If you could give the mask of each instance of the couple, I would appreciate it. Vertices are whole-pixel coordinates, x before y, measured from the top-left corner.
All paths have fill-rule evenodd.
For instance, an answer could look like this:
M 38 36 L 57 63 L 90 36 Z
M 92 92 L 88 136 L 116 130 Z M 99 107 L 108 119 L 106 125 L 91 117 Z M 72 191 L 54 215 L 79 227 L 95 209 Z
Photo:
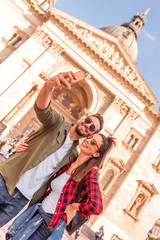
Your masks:
M 107 138 L 103 135 L 97 133 L 103 128 L 103 118 L 98 114 L 82 119 L 75 125 L 66 121 L 62 115 L 51 108 L 50 102 L 54 88 L 57 87 L 61 89 L 63 84 L 70 89 L 70 84 L 76 77 L 73 72 L 64 72 L 57 75 L 46 81 L 36 99 L 35 106 L 35 111 L 42 124 L 41 128 L 28 139 L 28 144 L 24 144 L 24 151 L 16 153 L 4 162 L 0 164 L 0 188 L 1 192 L 0 199 L 0 228 L 4 225 L 18 213 L 30 201 L 31 206 L 21 215 L 10 228 L 6 238 L 9 239 L 44 239 L 61 239 L 66 225 L 70 222 L 74 215 L 76 210 L 80 212 L 82 216 L 86 217 L 93 214 L 100 214 L 103 208 L 101 195 L 98 182 L 98 172 L 102 165 L 105 155 L 111 148 L 114 143 L 113 138 Z M 82 198 L 86 191 L 88 195 L 88 199 L 81 203 L 76 202 L 77 189 L 79 184 L 83 178 L 83 187 L 80 198 Z M 80 152 L 78 156 L 76 148 L 78 144 L 78 138 L 86 137 L 80 145 Z M 33 216 L 27 221 L 27 215 L 30 211 L 34 212 Z M 43 197 L 40 203 L 36 203 Z M 33 228 L 33 226 L 38 226 L 38 228 Z

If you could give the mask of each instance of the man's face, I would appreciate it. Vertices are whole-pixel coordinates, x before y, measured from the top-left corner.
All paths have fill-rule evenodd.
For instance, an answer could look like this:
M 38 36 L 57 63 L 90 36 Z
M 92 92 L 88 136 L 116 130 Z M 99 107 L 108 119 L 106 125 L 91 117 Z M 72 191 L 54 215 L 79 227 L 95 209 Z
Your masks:
M 77 123 L 76 128 L 76 133 L 80 136 L 85 137 L 85 136 L 94 134 L 95 132 L 96 131 L 100 129 L 100 122 L 98 118 L 93 116 L 89 117 L 87 117 L 82 119 Z

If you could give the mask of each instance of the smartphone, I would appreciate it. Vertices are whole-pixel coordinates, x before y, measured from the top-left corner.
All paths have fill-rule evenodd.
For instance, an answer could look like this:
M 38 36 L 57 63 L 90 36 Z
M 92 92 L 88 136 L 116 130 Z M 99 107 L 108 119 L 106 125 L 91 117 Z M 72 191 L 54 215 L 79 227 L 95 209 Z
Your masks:
M 83 72 L 82 71 L 79 71 L 75 72 L 76 79 L 75 79 L 69 84 L 72 85 L 86 78 L 85 77 L 85 76 Z M 66 87 L 67 86 L 62 83 L 62 87 Z

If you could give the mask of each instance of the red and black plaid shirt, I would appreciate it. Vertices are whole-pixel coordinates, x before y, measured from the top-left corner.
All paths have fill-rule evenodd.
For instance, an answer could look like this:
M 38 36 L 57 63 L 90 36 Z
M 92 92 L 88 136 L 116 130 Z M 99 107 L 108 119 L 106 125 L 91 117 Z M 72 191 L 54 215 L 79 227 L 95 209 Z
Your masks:
M 99 186 L 98 179 L 96 172 L 96 169 L 93 168 L 85 177 L 83 183 L 82 189 L 83 189 L 79 197 L 80 200 L 87 191 L 88 196 L 88 200 L 84 200 L 79 206 L 79 210 L 82 216 L 86 218 L 90 215 L 98 215 L 102 212 L 103 208 L 102 198 Z M 64 212 L 67 206 L 72 203 L 76 202 L 76 196 L 78 191 L 78 187 L 79 183 L 74 181 L 70 177 L 66 183 L 63 188 L 57 204 L 56 209 L 48 227 L 50 228 L 54 227 L 55 229 L 59 222 L 62 218 L 66 221 L 66 215 Z M 51 180 L 52 182 L 52 180 L 60 175 L 68 169 L 73 161 L 72 161 L 60 169 L 57 173 Z M 44 197 L 48 196 L 48 195 L 52 190 L 51 191 L 51 186 L 49 186 L 49 190 L 46 193 Z

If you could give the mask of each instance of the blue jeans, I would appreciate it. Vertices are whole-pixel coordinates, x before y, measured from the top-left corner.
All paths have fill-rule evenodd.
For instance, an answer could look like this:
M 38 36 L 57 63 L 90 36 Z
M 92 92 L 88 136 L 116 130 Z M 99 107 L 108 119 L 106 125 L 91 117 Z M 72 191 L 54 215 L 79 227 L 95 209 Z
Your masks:
M 0 227 L 1 227 L 11 220 L 14 217 L 19 213 L 28 202 L 29 200 L 26 198 L 24 196 L 16 187 L 14 191 L 10 196 L 4 180 L 2 176 L 0 174 Z
M 56 229 L 53 228 L 51 229 L 47 227 L 49 224 L 52 217 L 52 214 L 45 213 L 40 204 L 36 204 L 26 209 L 21 215 L 17 217 L 10 227 L 9 226 L 8 233 L 14 236 L 10 239 L 15 240 L 46 240 L 44 239 L 51 240 L 59 240 L 62 238 L 66 225 L 66 221 L 62 220 L 60 222 L 56 228 Z

